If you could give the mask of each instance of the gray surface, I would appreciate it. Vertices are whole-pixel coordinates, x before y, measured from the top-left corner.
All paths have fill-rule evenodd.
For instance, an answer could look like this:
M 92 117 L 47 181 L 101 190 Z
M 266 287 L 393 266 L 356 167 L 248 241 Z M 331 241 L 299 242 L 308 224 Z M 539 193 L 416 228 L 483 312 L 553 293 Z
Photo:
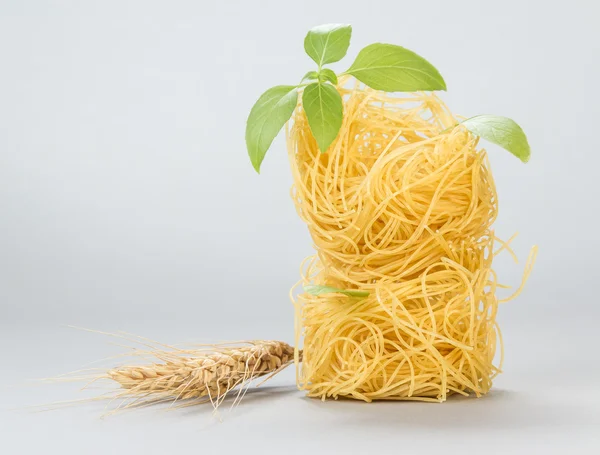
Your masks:
M 172 452 L 250 453 L 420 453 L 485 449 L 487 453 L 598 453 L 599 401 L 596 322 L 600 314 L 596 289 L 599 247 L 597 206 L 599 67 L 596 1 L 515 1 L 342 2 L 280 1 L 0 2 L 0 296 L 1 420 L 3 453 L 159 453 Z M 489 147 L 502 208 L 496 231 L 507 239 L 516 229 L 522 233 L 513 245 L 523 259 L 534 242 L 541 247 L 535 270 L 520 300 L 504 305 L 500 317 L 507 345 L 505 373 L 497 380 L 494 394 L 480 400 L 453 400 L 443 405 L 389 403 L 317 402 L 293 390 L 292 370 L 275 380 L 271 393 L 254 393 L 220 425 L 206 409 L 169 412 L 139 411 L 100 420 L 103 404 L 86 404 L 48 413 L 5 409 L 80 397 L 70 384 L 23 386 L 23 379 L 60 374 L 116 352 L 104 337 L 61 327 L 66 323 L 110 331 L 125 330 L 168 342 L 255 338 L 292 339 L 292 309 L 286 297 L 302 258 L 311 253 L 310 240 L 288 197 L 290 178 L 282 139 L 276 141 L 258 178 L 246 157 L 243 135 L 245 117 L 258 95 L 271 85 L 294 82 L 312 66 L 302 50 L 302 37 L 311 25 L 333 21 L 353 23 L 354 33 L 349 58 L 336 69 L 344 69 L 362 46 L 374 41 L 400 43 L 430 59 L 445 77 L 450 91 L 444 97 L 454 111 L 464 114 L 491 113 L 512 116 L 525 128 L 533 147 L 533 158 L 526 167 L 501 150 Z M 500 257 L 496 268 L 505 282 L 517 284 L 523 269 Z

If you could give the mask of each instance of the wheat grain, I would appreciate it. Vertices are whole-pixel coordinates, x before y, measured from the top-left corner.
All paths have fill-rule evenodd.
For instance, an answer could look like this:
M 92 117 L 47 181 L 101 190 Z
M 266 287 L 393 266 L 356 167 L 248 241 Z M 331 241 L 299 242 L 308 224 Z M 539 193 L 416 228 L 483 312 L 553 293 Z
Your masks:
M 212 352 L 208 353 L 204 350 L 153 351 L 152 354 L 164 362 L 140 366 L 125 366 L 112 369 L 107 372 L 107 377 L 118 383 L 124 390 L 117 397 L 136 399 L 134 405 L 151 402 L 187 400 L 192 399 L 210 401 L 217 407 L 230 391 L 239 386 L 240 390 L 251 381 L 259 377 L 275 374 L 293 362 L 294 358 L 294 348 L 283 342 L 277 341 L 255 341 L 246 346 L 228 348 L 217 348 Z

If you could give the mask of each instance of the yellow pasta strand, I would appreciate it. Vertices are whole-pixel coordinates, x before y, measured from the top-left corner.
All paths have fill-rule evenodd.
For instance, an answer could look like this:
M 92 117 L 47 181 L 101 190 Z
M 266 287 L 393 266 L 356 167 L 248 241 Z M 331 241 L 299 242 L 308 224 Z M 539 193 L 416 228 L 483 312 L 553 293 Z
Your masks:
M 492 227 L 498 211 L 496 190 L 485 151 L 478 148 L 478 139 L 463 128 L 435 94 L 410 94 L 397 97 L 360 86 L 345 90 L 343 80 L 338 88 L 344 98 L 344 120 L 339 135 L 326 153 L 320 153 L 301 107 L 297 109 L 287 135 L 289 155 L 294 182 L 291 193 L 299 215 L 307 225 L 318 253 L 303 263 L 301 283 L 370 291 L 367 298 L 356 298 L 338 294 L 310 295 L 302 292 L 296 299 L 296 350 L 303 337 L 303 362 L 297 373 L 298 385 L 311 396 L 325 398 L 348 397 L 366 401 L 381 399 L 444 401 L 450 393 L 485 395 L 501 368 L 493 365 L 497 347 L 503 348 L 496 318 L 499 301 L 495 293 L 499 286 L 491 264 L 495 254 L 505 249 L 514 256 L 508 242 L 497 240 Z M 529 274 L 537 252 L 535 246 L 526 266 L 523 284 Z

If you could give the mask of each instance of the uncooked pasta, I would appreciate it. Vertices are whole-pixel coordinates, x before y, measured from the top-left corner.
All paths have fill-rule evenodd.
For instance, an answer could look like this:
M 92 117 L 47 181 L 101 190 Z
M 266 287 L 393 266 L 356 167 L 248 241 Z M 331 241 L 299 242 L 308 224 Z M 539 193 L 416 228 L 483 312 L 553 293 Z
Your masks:
M 301 107 L 296 110 L 288 136 L 288 150 L 294 181 L 292 196 L 298 212 L 310 231 L 317 253 L 303 263 L 301 284 L 369 292 L 367 297 L 355 297 L 333 292 L 314 295 L 304 292 L 297 296 L 296 347 L 303 338 L 303 361 L 298 373 L 298 384 L 311 396 L 322 398 L 350 397 L 366 401 L 384 399 L 444 401 L 450 393 L 482 395 L 488 391 L 502 364 L 494 364 L 497 348 L 503 346 L 496 318 L 499 301 L 496 292 L 499 287 L 492 265 L 494 255 L 510 246 L 496 238 L 492 225 L 498 213 L 498 199 L 486 152 L 478 146 L 478 138 L 464 129 L 435 94 L 417 93 L 398 97 L 357 85 L 352 90 L 337 86 L 344 99 L 344 118 L 340 132 L 326 154 L 320 152 Z M 533 248 L 525 269 L 525 280 L 537 253 Z

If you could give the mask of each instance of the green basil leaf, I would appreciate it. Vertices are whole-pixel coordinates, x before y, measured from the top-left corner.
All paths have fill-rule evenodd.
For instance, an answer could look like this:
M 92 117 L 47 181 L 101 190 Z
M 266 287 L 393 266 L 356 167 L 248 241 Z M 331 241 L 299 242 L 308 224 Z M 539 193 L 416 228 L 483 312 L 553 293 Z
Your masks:
M 343 118 L 343 105 L 341 96 L 335 87 L 329 84 L 319 83 L 312 83 L 305 88 L 302 100 L 304 110 L 306 114 L 311 131 L 322 153 L 326 152 L 330 145 L 336 138 L 342 124 Z
M 351 25 L 341 24 L 327 24 L 312 28 L 305 37 L 304 46 L 306 52 L 320 67 L 324 64 L 336 62 L 340 60 L 345 56 L 349 46 L 352 30 Z
M 307 285 L 303 287 L 305 292 L 315 296 L 325 294 L 338 293 L 343 294 L 347 296 L 354 297 L 366 297 L 371 293 L 367 291 L 351 290 L 345 290 L 333 287 L 328 286 L 316 285 Z
M 330 82 L 335 85 L 337 85 L 338 81 L 338 79 L 335 73 L 331 69 L 325 68 L 319 72 L 318 77 L 320 82 Z
M 520 159 L 524 163 L 528 162 L 530 158 L 530 147 L 526 135 L 520 126 L 510 118 L 492 115 L 479 115 L 465 120 L 461 124 L 466 127 L 469 131 L 478 136 L 502 147 Z
M 274 139 L 293 113 L 296 107 L 298 95 L 296 86 L 276 86 L 266 91 L 258 100 L 253 107 L 249 115 L 246 126 L 246 143 L 248 152 L 253 166 L 257 172 L 260 172 L 260 167 L 266 153 Z
M 351 75 L 372 88 L 389 92 L 409 92 L 413 91 L 446 90 L 446 83 L 436 68 L 427 61 L 415 53 L 400 46 L 388 44 L 376 43 L 368 46 L 361 50 L 353 64 L 345 73 Z
M 312 80 L 316 80 L 319 79 L 319 73 L 316 71 L 309 71 L 303 77 L 301 82 Z

